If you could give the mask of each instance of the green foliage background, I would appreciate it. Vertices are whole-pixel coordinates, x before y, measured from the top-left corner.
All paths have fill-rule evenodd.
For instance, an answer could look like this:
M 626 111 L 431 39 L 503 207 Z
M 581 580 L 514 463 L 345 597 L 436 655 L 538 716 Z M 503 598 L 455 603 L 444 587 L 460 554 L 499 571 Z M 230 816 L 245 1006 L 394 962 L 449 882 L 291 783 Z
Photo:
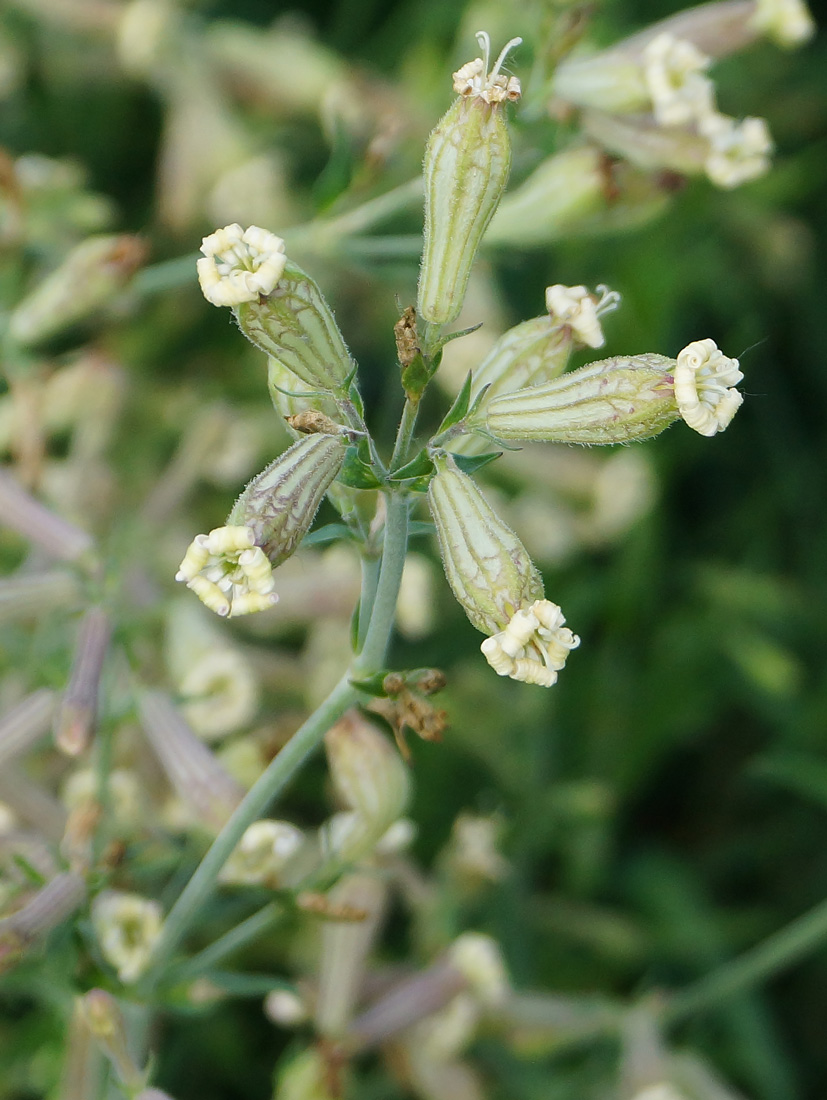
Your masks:
M 619 543 L 546 570 L 547 587 L 583 640 L 556 688 L 546 693 L 494 678 L 479 659 L 477 638 L 454 603 L 440 598 L 441 630 L 420 644 L 398 643 L 394 663 L 446 667 L 451 728 L 442 745 L 415 744 L 417 855 L 428 864 L 461 810 L 501 811 L 513 875 L 487 895 L 474 923 L 499 938 L 518 987 L 631 996 L 645 989 L 680 987 L 751 946 L 827 896 L 827 602 L 825 288 L 827 61 L 823 40 L 787 55 L 764 43 L 716 68 L 720 99 L 731 113 L 767 116 L 779 150 L 770 175 L 731 194 L 700 181 L 686 184 L 663 217 L 635 232 L 490 257 L 512 324 L 534 314 L 548 282 L 606 284 L 623 292 L 623 308 L 610 319 L 608 353 L 676 350 L 708 334 L 729 354 L 741 356 L 746 403 L 728 432 L 712 442 L 676 428 L 649 446 L 660 482 L 656 507 Z M 21 2 L 3 15 L 25 52 L 26 76 L 0 117 L 0 142 L 13 154 L 35 151 L 85 164 L 93 189 L 115 200 L 121 229 L 147 235 L 155 262 L 195 250 L 207 223 L 175 238 L 154 220 L 153 192 L 163 110 L 147 87 L 99 67 L 96 39 L 51 24 Z M 113 447 L 121 515 L 128 516 L 173 448 L 182 419 L 216 396 L 266 411 L 260 364 L 217 310 L 207 310 L 193 284 L 151 297 L 105 337 L 131 374 L 128 428 Z M 758 988 L 712 1008 L 678 1028 L 676 1037 L 705 1052 L 733 1083 L 760 1100 L 821 1100 L 827 1080 L 827 950 L 819 950 Z M 467 44 L 453 45 L 463 10 L 434 0 L 380 5 L 373 0 L 334 0 L 301 9 L 323 42 L 359 64 L 423 88 L 425 129 L 449 100 L 444 75 Z M 249 1006 L 167 1025 L 159 1082 L 180 1100 L 267 1097 L 271 1064 L 279 1042 L 253 1002 Z M 389 376 L 396 302 L 413 298 L 415 259 L 337 259 L 315 270 L 367 375 L 364 386 L 376 423 L 392 422 L 398 405 L 396 379 Z M 0 1033 L 0 1098 L 34 1100 L 50 1073 L 39 1064 L 60 1051 L 44 994 L 21 977 L 6 980 Z M 286 149 L 304 212 L 328 209 L 358 171 L 358 153 L 343 134 L 331 151 L 315 124 L 270 119 L 263 110 L 249 124 Z M 521 1060 L 485 1042 L 476 1050 L 497 1098 L 540 1100 L 591 1095 L 589 1082 L 612 1055 L 608 1047 Z M 606 4 L 599 17 L 607 41 L 673 10 L 666 2 Z M 199 5 L 201 16 L 268 23 L 283 6 L 230 1 Z M 58 681 L 64 654 L 21 635 L 6 638 L 0 660 L 12 668 L 27 645 Z M 213 489 L 199 497 L 194 512 L 208 528 L 229 502 Z M 320 776 L 313 768 L 290 797 L 293 810 L 311 801 Z M 416 170 L 420 152 L 413 147 L 390 169 L 400 183 Z M 364 1097 L 395 1096 L 377 1072 Z M 408 934 L 401 920 L 391 928 L 401 952 Z M 400 233 L 416 233 L 414 217 L 399 220 Z

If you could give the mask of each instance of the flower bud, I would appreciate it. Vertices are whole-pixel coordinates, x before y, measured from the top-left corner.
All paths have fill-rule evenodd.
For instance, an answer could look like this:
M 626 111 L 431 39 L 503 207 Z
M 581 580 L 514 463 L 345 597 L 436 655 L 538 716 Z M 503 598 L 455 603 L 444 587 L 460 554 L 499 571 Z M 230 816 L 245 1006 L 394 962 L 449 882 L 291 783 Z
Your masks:
M 124 288 L 145 257 L 145 247 L 137 237 L 125 236 L 93 237 L 76 246 L 57 270 L 48 276 L 14 309 L 9 320 L 9 331 L 14 340 L 23 345 L 32 345 L 47 340 L 73 325 L 88 318 L 113 301 Z
M 520 97 L 520 82 L 499 72 L 509 50 L 522 39 L 513 39 L 503 49 L 492 70 L 488 72 L 490 41 L 484 31 L 476 34 L 484 56 L 468 63 L 454 73 L 454 89 L 460 95 L 430 135 L 424 160 L 425 200 L 424 247 L 419 281 L 417 311 L 428 322 L 441 325 L 453 321 L 460 312 L 472 266 L 479 244 L 504 192 L 510 170 L 511 150 L 502 104 L 507 99 L 514 101 Z
M 125 983 L 134 982 L 144 972 L 161 931 L 162 921 L 161 906 L 157 903 L 134 894 L 106 891 L 96 897 L 92 905 L 92 923 L 103 955 L 116 970 L 121 981 Z
M 205 296 L 213 304 L 232 307 L 241 329 L 254 344 L 315 390 L 339 390 L 353 370 L 354 365 L 331 311 L 316 283 L 284 256 L 284 242 L 273 234 L 253 225 L 243 232 L 240 225 L 232 224 L 203 239 L 202 248 L 206 256 L 198 261 L 198 277 Z
M 259 820 L 247 829 L 219 875 L 219 881 L 229 885 L 263 885 L 273 889 L 281 884 L 284 870 L 303 845 L 305 838 L 300 829 L 286 822 L 273 820 Z
M 339 1100 L 348 1090 L 341 1088 L 340 1072 L 334 1072 L 333 1067 L 327 1064 L 321 1049 L 308 1048 L 291 1059 L 279 1072 L 273 1100 Z
M 136 1064 L 129 1050 L 126 1027 L 122 1012 L 115 998 L 110 994 L 101 989 L 92 989 L 81 998 L 79 1002 L 82 1016 L 90 1032 L 110 1062 L 118 1080 L 131 1095 L 145 1083 L 145 1074 Z
M 43 937 L 66 920 L 83 905 L 86 899 L 86 886 L 82 876 L 71 871 L 57 874 L 36 892 L 23 907 L 0 921 L 0 970 L 14 964 L 25 949 Z
M 486 242 L 493 245 L 536 247 L 583 232 L 608 231 L 644 224 L 661 214 L 668 201 L 668 194 L 654 178 L 636 171 L 628 165 L 612 164 L 603 152 L 594 144 L 582 144 L 555 154 L 543 161 L 525 181 L 506 195 L 493 218 L 486 234 Z
M 398 752 L 376 728 L 356 714 L 349 714 L 334 725 L 325 735 L 325 746 L 332 781 L 337 794 L 347 809 L 355 811 L 363 820 L 381 833 L 404 813 L 410 794 L 410 783 L 408 771 Z
M 197 737 L 184 720 L 169 698 L 159 691 L 145 691 L 138 696 L 138 708 L 141 725 L 171 784 L 179 797 L 192 812 L 196 819 L 209 830 L 219 832 L 243 797 L 244 790 L 227 772 L 213 754 Z
M 93 607 L 86 612 L 80 623 L 70 678 L 61 700 L 54 724 L 55 744 L 65 755 L 76 756 L 86 749 L 96 728 L 100 682 L 111 634 L 111 625 L 108 614 L 100 607 Z
M 195 538 L 188 549 L 175 579 L 186 583 L 210 609 L 222 616 L 242 615 L 266 609 L 277 601 L 272 569 L 293 554 L 312 524 L 322 498 L 341 467 L 347 445 L 342 436 L 315 434 L 303 437 L 248 484 L 231 511 L 227 525 Z
M 50 728 L 56 704 L 55 694 L 51 690 L 43 688 L 28 695 L 0 716 L 0 768 L 5 767 L 8 762 L 27 752 Z

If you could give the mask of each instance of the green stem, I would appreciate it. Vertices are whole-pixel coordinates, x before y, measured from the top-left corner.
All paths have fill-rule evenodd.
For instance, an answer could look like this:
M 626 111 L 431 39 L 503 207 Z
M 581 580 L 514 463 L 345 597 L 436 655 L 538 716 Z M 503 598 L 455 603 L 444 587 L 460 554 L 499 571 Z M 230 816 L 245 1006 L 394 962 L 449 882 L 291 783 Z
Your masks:
M 369 675 L 383 667 L 394 620 L 396 606 L 407 549 L 409 504 L 406 496 L 399 494 L 391 494 L 388 502 L 382 558 L 373 609 L 362 650 L 353 663 L 353 672 L 356 677 Z
M 255 822 L 284 788 L 321 741 L 325 733 L 342 714 L 358 700 L 360 693 L 351 685 L 349 672 L 340 681 L 327 698 L 292 737 L 245 796 L 209 849 L 170 911 L 152 957 L 151 967 L 143 983 L 147 988 L 157 983 L 180 941 L 196 920 L 201 909 L 214 891 L 218 874 L 248 827 Z
M 170 984 L 176 984 L 196 977 L 253 941 L 275 924 L 283 914 L 283 908 L 274 902 L 270 902 L 221 936 L 204 949 L 173 970 L 169 978 Z
M 419 409 L 419 399 L 414 400 L 407 396 L 405 403 L 389 468 L 392 470 L 401 466 L 405 463 L 413 436 L 416 421 Z
M 407 548 L 408 504 L 406 497 L 393 495 L 388 505 L 382 557 L 375 597 L 362 651 L 328 697 L 292 737 L 245 796 L 209 849 L 167 916 L 142 987 L 145 992 L 158 983 L 178 945 L 215 889 L 218 874 L 248 827 L 259 818 L 278 794 L 283 790 L 337 719 L 359 700 L 361 694 L 351 683 L 351 679 L 371 674 L 382 667 L 394 622 L 396 602 Z
M 361 233 L 389 217 L 409 207 L 422 198 L 424 186 L 423 179 L 420 175 L 382 195 L 368 201 L 341 215 L 283 231 L 288 249 L 292 247 L 324 251 L 341 238 Z
M 381 559 L 373 555 L 363 554 L 361 560 L 362 581 L 359 611 L 359 620 L 356 653 L 361 652 L 370 622 L 377 589 L 380 571 Z
M 716 1005 L 720 1001 L 738 994 L 758 984 L 799 960 L 827 938 L 827 899 L 754 948 L 728 962 L 675 995 L 664 1007 L 661 1018 L 668 1024 L 676 1023 L 697 1012 Z

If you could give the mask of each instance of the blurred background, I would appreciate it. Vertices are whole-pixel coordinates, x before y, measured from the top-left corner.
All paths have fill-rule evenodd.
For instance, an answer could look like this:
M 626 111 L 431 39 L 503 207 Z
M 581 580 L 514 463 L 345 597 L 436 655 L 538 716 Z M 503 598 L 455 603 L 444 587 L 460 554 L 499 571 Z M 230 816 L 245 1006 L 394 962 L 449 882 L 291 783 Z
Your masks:
M 820 37 L 793 52 L 762 42 L 714 67 L 719 101 L 728 114 L 765 116 L 777 146 L 771 172 L 735 191 L 675 177 L 629 225 L 575 224 L 533 247 L 498 244 L 484 250 L 462 320 L 484 326 L 446 361 L 444 391 L 454 388 L 489 339 L 541 311 L 546 284 L 606 284 L 623 295 L 622 307 L 605 320 L 606 355 L 655 351 L 670 355 L 706 336 L 742 362 L 745 404 L 727 433 L 710 441 L 677 426 L 649 444 L 603 451 L 548 447 L 515 452 L 486 471 L 493 496 L 527 543 L 581 642 L 554 690 L 542 691 L 494 677 L 479 655 L 479 639 L 449 595 L 430 540 L 420 537 L 392 666 L 444 668 L 450 726 L 441 744 L 413 743 L 417 859 L 427 869 L 445 849 L 459 813 L 495 819 L 507 869 L 467 898 L 464 921 L 498 938 L 516 987 L 615 998 L 683 987 L 827 898 L 827 435 L 826 431 L 827 55 Z M 550 3 L 336 0 L 289 4 L 244 0 L 178 6 L 150 0 L 5 0 L 0 15 L 0 288 L 5 313 L 89 234 L 126 234 L 141 258 L 118 257 L 134 274 L 102 309 L 42 337 L 0 399 L 0 447 L 24 484 L 100 537 L 113 563 L 142 559 L 147 593 L 125 634 L 148 680 L 170 685 L 164 648 L 175 565 L 189 537 L 219 524 L 242 484 L 288 441 L 269 405 L 261 357 L 197 291 L 193 262 L 202 235 L 227 222 L 258 223 L 286 236 L 289 253 L 319 281 L 359 362 L 370 423 L 388 441 L 400 407 L 391 326 L 415 294 L 421 210 L 413 200 L 355 239 L 325 239 L 297 226 L 339 215 L 417 176 L 427 133 L 450 101 L 450 72 L 474 54 L 473 31 L 487 27 L 494 43 L 524 33 L 511 68 L 525 79 L 534 60 L 530 32 L 572 13 Z M 674 1039 L 703 1053 L 735 1088 L 760 1100 L 821 1100 L 827 1087 L 827 947 L 755 989 L 712 1006 L 675 1028 Z M 264 685 L 256 720 L 276 737 L 342 667 L 353 588 L 352 567 L 312 551 L 268 622 L 232 628 Z M 266 1098 L 274 1055 L 287 1041 L 247 1002 L 166 1025 L 158 1082 L 180 1100 Z M 608 1043 L 555 1050 L 550 1041 L 525 1055 L 481 1039 L 474 1054 L 492 1096 L 518 1100 L 593 1097 L 614 1055 Z M 0 987 L 0 1098 L 19 1100 L 51 1095 L 61 1039 L 42 987 L 7 977 Z M 70 660 L 71 600 L 51 617 L 1 625 L 2 698 L 64 681 Z M 566 140 L 567 127 L 530 98 L 514 119 L 514 186 Z M 609 0 L 581 12 L 593 41 L 605 45 L 678 9 L 665 0 Z M 314 763 L 288 796 L 285 813 L 312 821 L 323 769 Z M 27 558 L 22 539 L 2 533 L 0 561 L 9 575 Z M 404 955 L 411 934 L 401 913 L 391 918 L 386 951 Z M 363 1097 L 400 1096 L 378 1071 L 366 1071 Z M 436 424 L 446 393 L 435 393 L 424 415 Z

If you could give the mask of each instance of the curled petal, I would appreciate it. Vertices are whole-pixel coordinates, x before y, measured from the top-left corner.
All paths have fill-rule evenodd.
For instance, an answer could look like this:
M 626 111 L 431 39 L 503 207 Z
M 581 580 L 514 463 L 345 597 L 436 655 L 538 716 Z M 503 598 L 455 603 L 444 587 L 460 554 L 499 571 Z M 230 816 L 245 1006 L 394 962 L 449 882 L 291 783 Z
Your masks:
M 726 428 L 742 403 L 743 397 L 734 387 L 744 378 L 737 360 L 726 357 L 711 339 L 692 342 L 679 353 L 674 373 L 675 396 L 680 414 L 687 424 L 702 435 L 711 436 Z
M 570 650 L 579 646 L 580 639 L 564 626 L 565 619 L 559 606 L 545 599 L 536 601 L 527 608 L 519 610 L 514 614 L 504 630 L 486 639 L 480 647 L 489 664 L 500 675 L 524 682 L 552 686 L 558 678 L 557 674 L 564 666 Z
M 208 301 L 217 306 L 233 306 L 241 303 L 258 301 L 260 296 L 272 294 L 283 273 L 286 262 L 283 239 L 257 226 L 251 226 L 244 230 L 234 223 L 204 238 L 202 244 L 203 258 L 197 261 L 198 278 L 203 292 Z

